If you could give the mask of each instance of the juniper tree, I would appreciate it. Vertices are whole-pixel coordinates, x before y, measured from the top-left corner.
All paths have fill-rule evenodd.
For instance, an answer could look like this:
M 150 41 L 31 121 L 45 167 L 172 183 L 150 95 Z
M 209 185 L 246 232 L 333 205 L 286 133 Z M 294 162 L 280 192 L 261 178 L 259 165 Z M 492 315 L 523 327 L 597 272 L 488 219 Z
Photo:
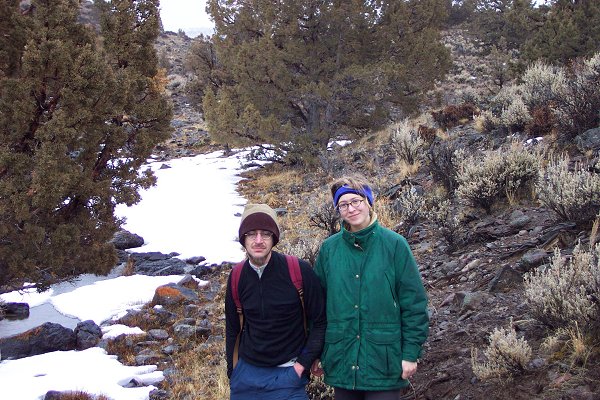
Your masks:
M 551 8 L 547 8 L 543 20 L 539 27 L 525 44 L 523 48 L 524 58 L 530 60 L 542 59 L 550 63 L 560 62 L 565 63 L 578 57 L 588 57 L 600 50 L 600 3 L 596 0 L 553 0 Z
M 218 141 L 240 145 L 269 143 L 288 152 L 288 162 L 304 162 L 325 148 L 331 138 L 341 135 L 355 137 L 358 133 L 383 126 L 389 121 L 391 108 L 395 107 L 405 114 L 416 109 L 420 98 L 449 68 L 449 53 L 439 41 L 439 30 L 444 18 L 444 0 L 410 1 L 335 1 L 287 0 L 275 2 L 262 0 L 208 0 L 207 10 L 215 22 L 216 33 L 213 37 L 221 79 L 217 88 L 206 90 L 203 107 L 211 136 Z
M 98 37 L 92 29 L 78 23 L 78 0 L 33 0 L 29 13 L 14 12 L 15 2 L 2 2 L 9 5 L 8 23 L 1 24 L 4 36 L 25 37 L 24 41 L 12 41 L 11 54 L 20 61 L 0 64 L 0 292 L 30 286 L 42 289 L 55 282 L 71 279 L 85 272 L 106 274 L 116 262 L 114 247 L 108 242 L 120 224 L 113 214 L 118 203 L 134 204 L 139 199 L 138 190 L 154 183 L 151 172 L 140 173 L 140 168 L 155 144 L 165 139 L 169 131 L 170 110 L 155 78 L 155 58 L 146 46 L 151 46 L 151 39 L 121 34 L 119 46 L 133 50 L 119 53 L 111 45 L 116 27 L 105 26 L 106 52 L 98 45 Z M 146 29 L 145 34 L 155 35 L 154 20 L 156 2 L 130 2 L 130 5 L 148 3 L 148 13 L 134 12 L 134 17 L 122 19 L 120 29 L 134 31 Z M 106 16 L 109 20 L 130 12 L 129 6 L 120 8 L 113 3 Z

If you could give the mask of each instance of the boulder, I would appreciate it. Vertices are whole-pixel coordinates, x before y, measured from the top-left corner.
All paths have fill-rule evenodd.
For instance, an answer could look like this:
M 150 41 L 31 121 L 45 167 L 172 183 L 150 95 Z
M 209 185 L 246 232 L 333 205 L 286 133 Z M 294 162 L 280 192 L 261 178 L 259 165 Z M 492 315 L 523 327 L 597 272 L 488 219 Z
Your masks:
M 117 250 L 122 250 L 140 247 L 144 244 L 144 239 L 140 236 L 136 234 L 130 232 L 126 230 L 120 230 L 115 233 L 111 241 Z
M 99 343 L 102 337 L 102 332 L 100 327 L 92 320 L 88 320 L 78 323 L 74 331 L 76 337 L 77 345 L 77 350 L 84 350 L 89 348 L 94 347 Z
M 55 323 L 47 322 L 37 327 L 17 335 L 11 337 L 0 339 L 0 349 L 2 359 L 17 359 L 46 353 L 54 351 L 66 351 L 76 349 L 77 341 L 74 331 Z

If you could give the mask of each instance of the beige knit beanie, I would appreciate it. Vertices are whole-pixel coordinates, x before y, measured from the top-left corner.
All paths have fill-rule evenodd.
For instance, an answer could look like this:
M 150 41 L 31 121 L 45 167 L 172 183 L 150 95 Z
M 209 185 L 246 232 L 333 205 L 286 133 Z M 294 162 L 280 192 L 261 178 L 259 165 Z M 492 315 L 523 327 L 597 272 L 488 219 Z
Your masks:
M 239 241 L 244 247 L 245 243 L 244 236 L 247 232 L 254 230 L 265 230 L 273 233 L 273 246 L 278 243 L 280 234 L 279 227 L 277 221 L 277 216 L 274 210 L 266 204 L 246 204 L 242 217 L 239 229 Z

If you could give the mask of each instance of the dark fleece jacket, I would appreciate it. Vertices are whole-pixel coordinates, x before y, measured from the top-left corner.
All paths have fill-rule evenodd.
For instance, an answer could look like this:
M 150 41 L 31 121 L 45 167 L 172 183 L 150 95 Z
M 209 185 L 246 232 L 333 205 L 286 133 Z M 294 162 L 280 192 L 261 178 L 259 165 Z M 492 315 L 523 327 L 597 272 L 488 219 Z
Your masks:
M 298 293 L 291 280 L 285 256 L 274 251 L 260 279 L 246 260 L 238 284 L 238 291 L 243 310 L 244 320 L 244 329 L 241 336 L 238 356 L 251 364 L 262 367 L 273 367 L 287 362 L 296 357 L 308 372 L 314 360 L 318 358 L 323 347 L 326 324 L 325 301 L 323 290 L 317 277 L 312 268 L 307 262 L 300 260 L 300 265 L 303 281 L 304 299 L 309 330 L 308 338 L 305 338 L 302 308 Z M 233 367 L 233 351 L 237 335 L 240 329 L 239 319 L 231 292 L 231 274 L 228 280 L 225 302 L 226 326 L 226 349 L 227 373 L 230 378 Z

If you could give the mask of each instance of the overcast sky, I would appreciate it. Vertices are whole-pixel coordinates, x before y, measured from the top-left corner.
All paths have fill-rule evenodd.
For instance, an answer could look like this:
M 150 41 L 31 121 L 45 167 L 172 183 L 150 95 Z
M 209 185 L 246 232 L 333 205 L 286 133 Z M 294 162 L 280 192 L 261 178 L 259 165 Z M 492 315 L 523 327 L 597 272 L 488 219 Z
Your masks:
M 160 0 L 160 11 L 164 29 L 166 31 L 178 32 L 180 28 L 190 37 L 196 36 L 200 33 L 211 34 L 214 25 L 205 11 L 206 0 Z

